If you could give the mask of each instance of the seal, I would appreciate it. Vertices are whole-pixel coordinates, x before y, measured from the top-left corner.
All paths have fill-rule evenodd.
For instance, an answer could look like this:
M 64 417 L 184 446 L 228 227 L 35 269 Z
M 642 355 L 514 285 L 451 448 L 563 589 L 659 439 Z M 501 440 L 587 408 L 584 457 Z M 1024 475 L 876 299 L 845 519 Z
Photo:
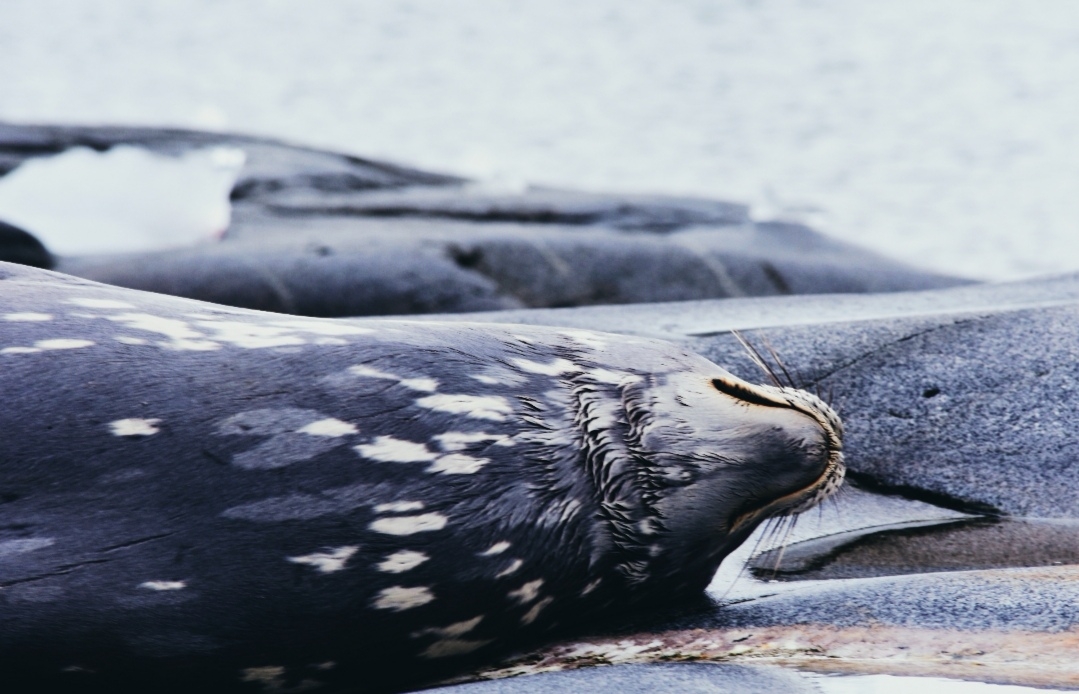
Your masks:
M 577 330 L 527 326 L 375 320 L 319 320 L 242 310 L 113 287 L 16 265 L 0 265 L 0 433 L 0 682 L 32 682 L 36 690 L 65 691 L 381 691 L 414 685 L 635 606 L 700 595 L 721 562 L 764 518 L 803 510 L 836 489 L 843 477 L 840 421 L 828 406 L 802 390 L 748 384 L 698 355 L 659 341 Z

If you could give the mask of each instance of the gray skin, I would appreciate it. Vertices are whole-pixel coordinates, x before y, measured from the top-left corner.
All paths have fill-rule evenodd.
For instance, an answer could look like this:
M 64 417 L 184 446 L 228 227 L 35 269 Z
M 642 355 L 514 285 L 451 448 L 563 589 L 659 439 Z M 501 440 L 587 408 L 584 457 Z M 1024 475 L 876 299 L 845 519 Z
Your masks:
M 693 353 L 659 341 L 564 329 L 470 324 L 314 320 L 239 310 L 105 286 L 19 266 L 0 265 L 0 432 L 0 678 L 54 691 L 280 691 L 319 684 L 322 692 L 395 690 L 430 680 L 585 623 L 648 605 L 699 596 L 722 559 L 768 516 L 803 510 L 842 481 L 841 426 L 827 405 L 799 390 L 752 386 Z

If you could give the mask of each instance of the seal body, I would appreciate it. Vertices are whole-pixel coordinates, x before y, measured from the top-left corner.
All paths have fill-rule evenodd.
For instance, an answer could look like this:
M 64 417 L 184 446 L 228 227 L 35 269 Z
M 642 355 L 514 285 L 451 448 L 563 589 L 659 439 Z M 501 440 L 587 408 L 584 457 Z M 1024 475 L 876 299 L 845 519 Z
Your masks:
M 216 691 L 370 691 L 398 688 L 497 654 L 561 627 L 640 602 L 702 591 L 719 563 L 764 517 L 806 505 L 842 480 L 837 419 L 810 395 L 748 385 L 702 358 L 665 343 L 582 331 L 499 325 L 315 320 L 246 311 L 100 285 L 5 264 L 0 285 L 0 437 L 0 680 L 80 691 L 190 691 L 198 685 Z

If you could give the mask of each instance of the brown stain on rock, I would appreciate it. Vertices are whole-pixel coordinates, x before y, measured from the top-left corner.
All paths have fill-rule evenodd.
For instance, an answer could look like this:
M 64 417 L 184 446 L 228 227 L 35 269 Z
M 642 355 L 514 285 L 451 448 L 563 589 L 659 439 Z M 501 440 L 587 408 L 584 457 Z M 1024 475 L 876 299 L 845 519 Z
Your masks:
M 1053 633 L 1025 631 L 968 631 L 887 626 L 832 627 L 823 624 L 722 630 L 700 629 L 639 634 L 616 639 L 568 642 L 504 662 L 500 666 L 476 672 L 457 681 L 494 679 L 559 670 L 626 663 L 671 662 L 725 662 L 783 666 L 821 673 L 848 674 L 882 674 L 941 677 L 1020 685 L 1079 689 L 1079 629 Z

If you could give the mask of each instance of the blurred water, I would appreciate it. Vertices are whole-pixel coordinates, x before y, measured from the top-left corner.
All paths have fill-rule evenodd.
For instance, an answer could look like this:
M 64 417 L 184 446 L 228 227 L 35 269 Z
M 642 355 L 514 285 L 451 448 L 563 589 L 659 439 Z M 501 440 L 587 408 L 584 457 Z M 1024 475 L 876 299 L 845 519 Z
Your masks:
M 796 0 L 454 0 L 323 0 L 311 4 L 280 0 L 100 0 L 5 0 L 0 9 L 0 120 L 168 124 L 250 131 L 512 183 L 520 180 L 590 189 L 689 193 L 752 202 L 758 215 L 806 219 L 831 233 L 920 265 L 977 277 L 1008 278 L 1079 268 L 1079 9 L 1072 0 L 966 0 L 890 3 Z

